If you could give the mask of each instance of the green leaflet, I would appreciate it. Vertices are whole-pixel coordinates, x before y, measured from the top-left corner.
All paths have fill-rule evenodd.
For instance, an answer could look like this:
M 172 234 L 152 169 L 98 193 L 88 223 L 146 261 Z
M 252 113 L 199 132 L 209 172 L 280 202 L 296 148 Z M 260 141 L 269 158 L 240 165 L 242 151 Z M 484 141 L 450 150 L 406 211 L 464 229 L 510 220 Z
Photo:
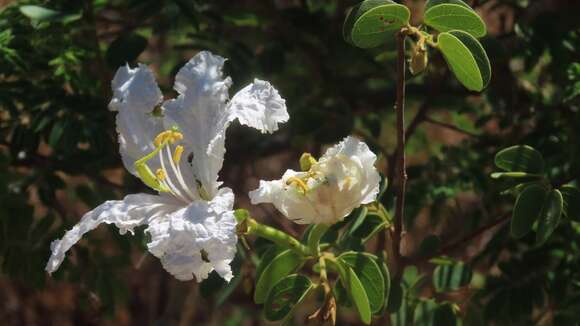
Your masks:
M 457 30 L 441 33 L 438 38 L 438 48 L 442 53 L 452 71 L 458 80 L 468 89 L 474 91 L 481 91 L 487 86 L 491 78 L 491 68 L 489 60 L 481 44 L 472 36 L 469 33 Z
M 256 286 L 254 294 L 254 301 L 257 303 L 264 303 L 270 291 L 277 282 L 281 279 L 297 270 L 303 262 L 302 256 L 291 250 L 286 250 L 277 255 L 269 261 L 264 261 L 267 265 L 264 267 L 259 267 L 260 273 L 259 277 L 256 282 Z
M 544 172 L 544 161 L 542 156 L 538 151 L 531 147 L 526 145 L 518 145 L 506 148 L 497 153 L 494 160 L 496 166 L 506 171 L 513 172 L 521 172 L 539 174 Z
M 563 209 L 563 198 L 561 192 L 555 189 L 548 193 L 544 202 L 542 211 L 540 216 L 537 233 L 536 234 L 536 242 L 540 245 L 544 243 L 549 237 L 557 227 L 560 221 Z
M 344 261 L 339 259 L 334 265 L 338 271 L 340 276 L 340 281 L 346 289 L 350 299 L 356 308 L 363 323 L 368 325 L 371 321 L 372 315 L 370 303 L 367 294 L 361 281 L 355 272 Z
M 295 274 L 284 277 L 276 283 L 266 298 L 264 309 L 266 319 L 270 321 L 279 321 L 286 317 L 293 309 L 296 305 L 303 301 L 308 294 L 313 288 L 312 282 L 305 276 Z
M 408 24 L 410 16 L 410 12 L 407 7 L 393 2 L 389 0 L 366 0 L 351 9 L 345 21 L 343 28 L 343 35 L 345 40 L 355 46 L 362 48 L 372 48 L 383 44 L 387 38 L 393 37 L 395 31 Z
M 476 12 L 466 4 L 459 0 L 445 1 L 438 0 L 440 1 L 428 1 L 425 8 L 424 19 L 424 23 L 429 26 L 440 32 L 447 32 L 453 30 L 460 30 L 468 33 L 477 38 L 485 36 L 487 32 L 485 24 Z
M 368 298 L 372 313 L 380 312 L 384 304 L 386 292 L 385 291 L 385 281 L 381 269 L 377 263 L 377 257 L 371 254 L 355 252 L 347 252 L 338 257 L 345 265 L 353 269 L 360 280 Z
M 568 185 L 564 185 L 559 189 L 563 197 L 563 214 L 568 218 L 573 220 L 580 221 L 580 190 L 574 186 Z
M 534 223 L 542 210 L 545 198 L 547 194 L 545 189 L 537 184 L 533 184 L 524 189 L 517 198 L 514 208 L 511 224 L 511 234 L 516 238 L 520 238 L 526 235 L 531 230 Z
M 456 290 L 470 283 L 473 274 L 471 268 L 466 265 L 462 262 L 455 262 L 451 264 L 446 264 L 440 265 L 436 267 L 433 273 L 433 282 L 435 289 L 439 292 L 451 291 Z

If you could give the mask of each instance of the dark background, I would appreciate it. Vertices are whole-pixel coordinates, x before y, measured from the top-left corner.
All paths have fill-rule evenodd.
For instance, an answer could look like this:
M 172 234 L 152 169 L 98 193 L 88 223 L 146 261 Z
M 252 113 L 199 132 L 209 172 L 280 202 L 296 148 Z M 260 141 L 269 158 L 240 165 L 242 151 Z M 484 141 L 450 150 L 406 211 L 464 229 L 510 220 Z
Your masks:
M 84 212 L 106 200 L 145 190 L 144 184 L 123 170 L 119 156 L 113 114 L 106 108 L 111 96 L 110 81 L 119 64 L 142 62 L 151 65 L 166 97 L 174 96 L 172 86 L 174 73 L 199 50 L 207 49 L 229 59 L 225 69 L 234 82 L 230 95 L 257 77 L 272 82 L 287 102 L 291 120 L 272 136 L 265 136 L 236 124 L 228 130 L 226 161 L 220 178 L 237 193 L 236 207 L 248 208 L 260 220 L 299 237 L 301 228 L 284 219 L 270 205 L 250 206 L 247 194 L 262 179 L 278 178 L 288 167 L 297 168 L 300 153 L 307 151 L 317 155 L 350 133 L 363 138 L 380 158 L 377 167 L 387 176 L 392 176 L 394 144 L 395 44 L 372 50 L 357 49 L 343 42 L 341 31 L 346 10 L 358 1 L 289 0 L 199 1 L 173 0 L 3 1 L 0 7 L 0 325 L 162 325 L 246 325 L 263 324 L 259 307 L 251 301 L 255 267 L 249 257 L 237 265 L 239 280 L 228 289 L 214 277 L 199 286 L 194 282 L 179 282 L 163 271 L 159 261 L 146 253 L 142 231 L 133 236 L 120 236 L 114 227 L 102 226 L 76 245 L 59 271 L 49 278 L 44 271 L 50 243 L 77 222 Z M 555 325 L 578 317 L 580 259 L 577 224 L 562 225 L 544 248 L 534 248 L 532 238 L 517 242 L 509 237 L 505 222 L 492 223 L 511 211 L 514 198 L 500 195 L 501 186 L 489 178 L 495 153 L 508 145 L 529 144 L 544 154 L 551 180 L 575 180 L 579 173 L 580 22 L 578 1 L 568 0 L 468 0 L 487 23 L 488 35 L 481 40 L 493 66 L 490 86 L 481 94 L 468 92 L 452 77 L 439 53 L 432 52 L 427 73 L 408 77 L 407 104 L 409 177 L 403 254 L 414 258 L 423 239 L 431 234 L 449 247 L 445 253 L 473 264 L 479 284 L 442 298 L 461 305 L 461 315 L 483 323 Z M 40 19 L 22 14 L 21 5 L 36 4 L 59 12 Z M 352 309 L 339 308 L 339 324 L 359 323 Z M 412 22 L 419 23 L 423 1 L 402 1 L 413 10 Z M 315 309 L 311 302 L 297 310 L 296 324 Z M 392 187 L 382 202 L 392 211 Z M 417 266 L 427 274 L 433 266 L 420 259 Z M 376 252 L 385 239 L 381 237 L 367 248 Z M 462 237 L 486 228 L 464 243 Z M 428 286 L 423 295 L 432 296 Z

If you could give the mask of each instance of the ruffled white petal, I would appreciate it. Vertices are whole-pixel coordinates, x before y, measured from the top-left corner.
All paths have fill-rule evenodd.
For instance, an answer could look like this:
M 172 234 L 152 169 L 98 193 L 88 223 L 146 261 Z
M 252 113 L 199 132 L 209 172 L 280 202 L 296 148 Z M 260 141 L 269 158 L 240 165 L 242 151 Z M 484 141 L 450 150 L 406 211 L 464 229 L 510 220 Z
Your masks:
M 120 153 L 126 169 L 135 175 L 134 162 L 154 150 L 153 140 L 157 134 L 163 130 L 163 119 L 152 114 L 155 108 L 162 100 L 161 92 L 150 69 L 144 65 L 140 65 L 133 70 L 127 65 L 118 69 L 112 82 L 113 97 L 109 104 L 110 109 L 118 112 L 116 119 L 117 129 L 119 135 Z M 160 166 L 154 158 L 150 163 L 150 167 L 154 170 Z
M 241 124 L 260 130 L 264 133 L 267 132 L 271 133 L 278 130 L 278 124 L 283 123 L 288 121 L 289 117 L 286 107 L 285 100 L 280 96 L 278 92 L 269 82 L 255 79 L 253 83 L 245 87 L 237 93 L 233 97 L 229 104 L 231 112 L 231 120 L 236 117 Z
M 161 260 L 164 268 L 176 278 L 183 281 L 190 280 L 195 276 L 196 280 L 200 282 L 208 277 L 209 273 L 214 270 L 228 282 L 233 276 L 230 265 L 235 255 L 237 239 L 236 232 L 236 223 L 233 212 L 234 195 L 230 188 L 221 188 L 212 201 L 194 201 L 190 205 L 175 212 L 168 218 L 152 221 L 147 231 L 151 236 L 151 240 L 148 244 L 149 251 Z
M 374 166 L 376 155 L 370 151 L 366 144 L 353 137 L 347 137 L 340 143 L 329 149 L 317 163 L 313 165 L 309 173 L 288 170 L 280 180 L 268 181 L 260 181 L 259 188 L 249 193 L 252 204 L 265 203 L 271 203 L 284 215 L 299 224 L 308 224 L 317 223 L 333 224 L 341 220 L 362 204 L 370 203 L 375 200 L 379 190 L 380 177 Z M 290 181 L 292 177 L 303 180 L 308 189 L 306 193 Z
M 52 253 L 46 266 L 46 271 L 50 273 L 56 271 L 63 261 L 68 250 L 81 239 L 84 234 L 96 228 L 102 223 L 111 224 L 115 224 L 121 234 L 125 234 L 128 231 L 132 233 L 134 228 L 147 223 L 151 220 L 167 214 L 179 208 L 178 203 L 172 197 L 159 196 L 144 194 L 127 195 L 123 200 L 107 201 L 85 214 L 77 225 L 67 232 L 62 239 L 53 241 L 51 245 L 51 249 Z
M 287 185 L 286 182 L 290 177 L 303 177 L 306 173 L 287 170 L 280 180 L 267 181 L 261 180 L 257 189 L 249 193 L 252 204 L 271 203 L 284 215 L 296 223 L 301 224 L 311 224 L 315 216 L 322 216 L 321 212 L 317 211 L 320 205 L 312 202 L 295 187 Z
M 225 59 L 205 51 L 199 53 L 190 60 L 177 74 L 174 87 L 179 94 L 177 98 L 163 103 L 167 117 L 166 128 L 176 124 L 185 137 L 184 141 L 188 143 L 193 155 L 192 166 L 195 176 L 210 196 L 216 195 L 219 185 L 217 177 L 223 163 L 223 145 L 213 151 L 209 151 L 209 143 L 225 131 L 227 120 L 226 101 L 228 97 L 228 89 L 232 81 L 228 78 L 223 79 L 222 68 Z
M 346 171 L 339 166 L 332 166 L 340 162 L 344 161 L 336 158 L 347 158 L 354 163 L 361 173 L 358 190 L 360 192 L 360 196 L 358 200 L 353 200 L 356 202 L 360 201 L 361 204 L 367 204 L 373 202 L 378 194 L 380 189 L 380 176 L 374 165 L 377 158 L 375 154 L 369 149 L 368 145 L 357 138 L 348 136 L 343 141 L 329 149 L 325 153 L 321 158 L 319 162 L 321 167 L 326 164 L 330 166 L 326 169 L 331 169 L 340 173 L 339 171 Z
M 177 74 L 174 88 L 179 94 L 178 98 L 164 102 L 166 117 L 166 127 L 177 125 L 188 143 L 193 155 L 192 166 L 196 178 L 201 184 L 210 197 L 215 196 L 221 183 L 218 180 L 218 173 L 221 169 L 225 152 L 225 139 L 226 129 L 233 120 L 238 119 L 244 124 L 258 129 L 264 132 L 271 132 L 277 129 L 277 124 L 288 120 L 285 103 L 278 93 L 269 83 L 257 80 L 239 92 L 228 105 L 228 90 L 231 84 L 231 79 L 223 76 L 222 69 L 225 59 L 205 51 L 199 53 L 190 60 Z

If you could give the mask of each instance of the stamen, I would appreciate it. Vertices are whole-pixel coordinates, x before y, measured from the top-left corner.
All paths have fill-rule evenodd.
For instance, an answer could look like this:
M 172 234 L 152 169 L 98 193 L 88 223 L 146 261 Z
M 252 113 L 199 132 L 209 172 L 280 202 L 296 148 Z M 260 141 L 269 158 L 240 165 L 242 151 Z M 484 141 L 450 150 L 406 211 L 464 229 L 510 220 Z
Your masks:
M 184 150 L 184 147 L 180 145 L 177 145 L 175 149 L 173 155 L 173 161 L 177 164 L 179 164 L 180 160 Z
M 154 140 L 154 144 L 156 147 L 160 147 L 162 144 L 166 142 L 167 138 L 171 133 L 171 131 L 169 130 L 167 130 L 160 133 L 156 136 Z
M 164 181 L 166 178 L 166 174 L 164 170 L 160 168 L 156 170 L 156 176 L 159 181 Z
M 169 147 L 166 148 L 167 156 L 169 158 L 170 165 L 174 174 L 182 189 L 189 195 L 192 200 L 196 197 L 186 184 L 183 178 L 179 165 L 175 163 L 173 159 L 171 159 L 172 157 L 170 152 Z M 177 146 L 182 148 L 181 151 L 183 151 L 183 147 L 181 146 Z M 178 149 L 178 148 L 174 149 L 177 153 Z
M 305 194 L 308 190 L 309 189 L 305 182 L 299 178 L 297 177 L 293 176 L 289 178 L 288 179 L 286 182 L 287 185 L 294 185 L 302 190 L 303 193 Z
M 155 138 L 153 142 L 156 147 L 152 152 L 135 162 L 135 166 L 138 173 L 142 180 L 149 186 L 159 191 L 165 192 L 169 192 L 180 199 L 184 201 L 192 200 L 195 196 L 192 192 L 186 185 L 178 165 L 176 166 L 175 162 L 179 162 L 185 147 L 177 145 L 172 155 L 170 145 L 183 139 L 183 134 L 174 128 L 160 132 Z M 154 174 L 147 166 L 147 161 L 159 154 L 159 161 L 161 168 L 157 169 Z M 171 171 L 166 169 L 166 159 L 170 164 Z M 172 181 L 173 177 L 177 178 L 179 188 Z
M 187 202 L 187 198 L 183 195 L 173 183 L 170 177 L 163 181 L 165 182 L 173 195 Z M 161 166 L 162 170 L 167 170 L 165 164 L 165 157 L 163 151 L 162 151 L 158 154 L 160 155 L 159 159 Z M 169 151 L 167 147 L 168 157 L 171 163 L 171 156 Z
M 155 137 L 154 142 L 155 147 L 159 147 L 165 144 L 172 144 L 183 139 L 183 134 L 178 131 L 174 130 L 167 130 L 160 133 Z

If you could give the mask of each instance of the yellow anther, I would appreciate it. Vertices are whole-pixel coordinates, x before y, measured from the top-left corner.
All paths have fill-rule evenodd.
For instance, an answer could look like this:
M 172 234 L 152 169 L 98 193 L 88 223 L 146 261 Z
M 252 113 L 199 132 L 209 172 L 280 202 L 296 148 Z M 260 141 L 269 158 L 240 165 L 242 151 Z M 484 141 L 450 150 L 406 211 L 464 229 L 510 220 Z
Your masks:
M 317 164 L 317 160 L 309 153 L 303 153 L 299 161 L 301 170 L 304 171 L 309 171 L 313 165 Z
M 177 131 L 173 131 L 172 134 L 172 140 L 171 138 L 172 143 L 179 141 L 181 141 L 183 138 L 183 134 Z
M 166 176 L 166 174 L 164 170 L 160 168 L 156 170 L 156 176 L 159 181 L 161 181 L 165 180 Z
M 174 143 L 183 139 L 183 134 L 177 131 L 173 130 L 167 130 L 160 133 L 155 137 L 154 141 L 154 145 L 157 147 L 161 146 L 167 143 L 173 144 Z
M 161 146 L 162 144 L 166 142 L 168 138 L 171 135 L 172 131 L 168 130 L 167 130 L 160 133 L 155 137 L 154 141 L 154 145 L 157 147 Z
M 293 176 L 289 178 L 288 178 L 286 182 L 287 185 L 294 185 L 302 190 L 303 193 L 306 193 L 308 190 L 309 189 L 305 182 L 301 179 L 297 177 Z
M 173 155 L 173 161 L 177 164 L 179 164 L 180 160 L 184 150 L 184 147 L 180 145 L 177 145 L 175 149 Z

